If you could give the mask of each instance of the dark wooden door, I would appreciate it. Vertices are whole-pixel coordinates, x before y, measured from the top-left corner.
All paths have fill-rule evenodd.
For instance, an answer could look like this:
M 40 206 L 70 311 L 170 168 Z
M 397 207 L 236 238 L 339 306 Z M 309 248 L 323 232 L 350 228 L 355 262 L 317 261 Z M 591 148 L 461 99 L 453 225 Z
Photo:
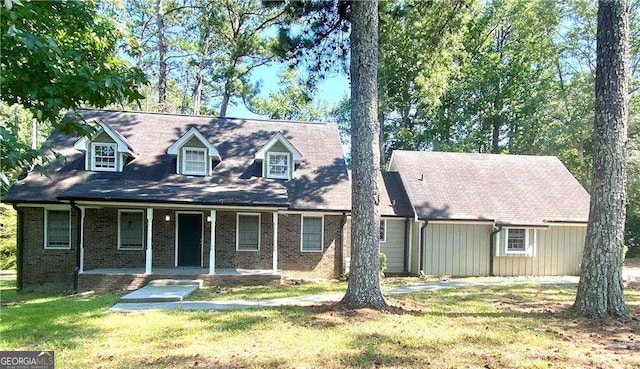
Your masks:
M 202 220 L 202 214 L 178 214 L 178 233 L 177 237 L 178 241 L 178 266 L 201 266 L 201 256 Z

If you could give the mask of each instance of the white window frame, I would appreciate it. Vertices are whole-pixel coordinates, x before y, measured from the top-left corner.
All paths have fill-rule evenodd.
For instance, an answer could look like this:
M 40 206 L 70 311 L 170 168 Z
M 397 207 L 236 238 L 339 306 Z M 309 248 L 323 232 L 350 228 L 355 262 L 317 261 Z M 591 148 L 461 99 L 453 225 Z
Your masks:
M 380 219 L 380 226 L 384 227 L 383 228 L 383 238 L 379 238 L 379 242 L 381 243 L 385 243 L 386 242 L 387 230 L 387 220 L 385 219 Z
M 237 213 L 236 218 L 236 251 L 243 252 L 259 252 L 261 247 L 261 213 Z M 254 216 L 258 217 L 258 242 L 257 249 L 239 249 L 239 245 L 240 217 L 242 216 Z
M 290 179 L 292 171 L 291 164 L 291 154 L 287 152 L 267 152 L 266 163 L 266 168 L 267 178 L 278 179 Z M 287 159 L 287 171 L 286 175 L 276 175 L 271 173 L 271 169 L 270 158 L 273 156 L 285 156 Z
M 71 250 L 71 213 L 70 209 L 53 208 L 45 209 L 44 216 L 44 249 L 63 250 Z M 69 230 L 68 239 L 69 241 L 68 246 L 50 246 L 48 236 L 48 219 L 50 211 L 64 211 L 68 213 L 69 217 Z
M 530 229 L 518 227 L 512 228 L 505 228 L 505 239 L 504 248 L 505 254 L 514 255 L 528 255 L 530 254 L 528 250 L 529 244 L 528 246 L 529 235 Z M 510 250 L 508 246 L 509 244 L 509 234 L 511 229 L 524 230 L 524 249 L 520 250 Z
M 198 175 L 205 176 L 207 173 L 207 153 L 205 148 L 189 147 L 182 147 L 182 174 L 191 175 Z M 202 172 L 194 171 L 188 171 L 186 164 L 187 160 L 186 159 L 186 151 L 194 151 L 203 153 L 204 159 L 204 169 Z
M 314 253 L 322 253 L 324 250 L 324 215 L 301 215 L 300 230 L 300 251 L 307 253 L 307 252 Z M 309 250 L 304 248 L 304 218 L 321 218 L 321 231 L 320 249 Z
M 96 171 L 109 171 L 114 172 L 118 171 L 118 158 L 117 145 L 118 144 L 114 143 L 92 142 L 91 147 L 91 170 Z M 106 167 L 99 167 L 101 168 L 96 167 L 96 158 L 95 151 L 97 146 L 103 146 L 112 148 L 114 153 L 114 168 Z
M 143 250 L 145 243 L 145 221 L 144 210 L 132 209 L 118 209 L 118 241 L 117 249 L 119 250 L 128 251 Z M 121 236 L 121 217 L 122 213 L 137 213 L 141 215 L 142 221 L 142 242 L 140 247 L 122 247 Z

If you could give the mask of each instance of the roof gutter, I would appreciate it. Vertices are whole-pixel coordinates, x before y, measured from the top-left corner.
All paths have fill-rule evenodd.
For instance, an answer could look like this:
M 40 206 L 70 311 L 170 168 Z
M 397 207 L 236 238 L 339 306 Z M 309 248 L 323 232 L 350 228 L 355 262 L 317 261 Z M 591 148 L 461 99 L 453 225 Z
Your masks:
M 21 291 L 23 287 L 23 271 L 24 249 L 24 210 L 18 207 L 16 203 L 12 205 L 17 214 L 17 218 L 16 220 L 17 224 L 16 233 L 16 291 Z
M 489 244 L 489 276 L 494 276 L 494 244 L 495 234 L 496 234 L 501 231 L 503 226 L 501 225 L 496 225 L 494 224 L 492 232 L 490 233 Z
M 430 222 L 426 219 L 420 229 L 420 235 L 419 256 L 419 269 L 420 273 L 424 273 L 424 257 L 426 245 L 424 231 Z
M 82 215 L 81 210 L 78 206 L 75 201 L 71 201 L 70 205 L 76 212 L 76 264 L 73 271 L 73 294 L 78 293 L 78 281 L 80 268 L 81 258 L 80 250 L 81 246 L 82 219 Z

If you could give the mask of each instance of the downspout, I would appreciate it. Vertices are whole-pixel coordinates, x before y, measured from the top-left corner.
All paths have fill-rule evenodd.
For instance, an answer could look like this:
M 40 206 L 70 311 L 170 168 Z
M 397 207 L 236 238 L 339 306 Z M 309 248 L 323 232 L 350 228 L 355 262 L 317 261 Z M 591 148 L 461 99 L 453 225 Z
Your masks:
M 405 222 L 404 247 L 403 273 L 408 275 L 408 268 L 409 248 L 410 226 L 411 219 L 406 217 Z
M 341 246 L 339 249 L 339 272 L 340 276 L 345 274 L 344 251 L 345 246 L 344 233 L 344 228 L 346 224 L 347 220 L 347 216 L 345 211 L 342 214 L 342 219 L 340 229 L 340 234 Z
M 76 235 L 76 265 L 73 271 L 73 294 L 78 293 L 78 281 L 80 266 L 80 261 L 81 257 L 80 252 L 80 235 L 82 231 L 82 217 L 81 210 L 73 200 L 69 202 L 71 206 L 75 210 L 77 215 L 76 228 L 77 226 Z
M 424 256 L 426 244 L 424 235 L 424 231 L 426 228 L 428 224 L 428 220 L 425 220 L 425 221 L 420 230 L 420 241 L 419 264 L 419 269 L 421 273 L 424 273 Z
M 23 224 L 24 214 L 22 209 L 13 204 L 13 207 L 17 214 L 17 218 L 16 220 L 17 224 L 16 233 L 16 291 L 21 291 L 23 287 L 23 276 L 24 242 L 24 229 Z
M 489 276 L 494 276 L 494 260 L 493 262 L 494 256 L 494 235 L 501 231 L 502 227 L 503 226 L 497 226 L 494 224 L 493 230 L 490 235 L 489 246 L 490 244 L 489 257 Z

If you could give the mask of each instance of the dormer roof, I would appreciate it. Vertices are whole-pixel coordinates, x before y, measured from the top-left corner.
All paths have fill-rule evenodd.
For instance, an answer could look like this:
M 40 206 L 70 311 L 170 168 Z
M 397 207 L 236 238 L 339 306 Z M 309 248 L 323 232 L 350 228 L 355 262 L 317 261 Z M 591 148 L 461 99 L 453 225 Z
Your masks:
M 222 160 L 220 155 L 218 151 L 198 130 L 194 127 L 192 127 L 184 134 L 170 146 L 169 146 L 167 150 L 167 154 L 172 155 L 177 155 L 181 147 L 190 140 L 194 137 L 200 141 L 208 150 L 208 155 L 214 159 L 220 161 Z
M 76 141 L 74 145 L 74 149 L 81 151 L 86 151 L 88 146 L 87 144 L 92 141 L 100 134 L 103 132 L 107 134 L 116 144 L 116 151 L 120 153 L 127 154 L 135 158 L 138 154 L 132 145 L 118 132 L 105 122 L 101 121 L 97 121 L 98 126 L 100 127 L 96 133 L 89 138 L 87 137 L 83 137 Z
M 292 156 L 292 159 L 294 163 L 298 164 L 302 161 L 303 157 L 299 150 L 297 150 L 293 144 L 280 132 L 278 132 L 261 148 L 255 153 L 255 160 L 264 160 L 267 152 L 278 142 L 285 146 Z

